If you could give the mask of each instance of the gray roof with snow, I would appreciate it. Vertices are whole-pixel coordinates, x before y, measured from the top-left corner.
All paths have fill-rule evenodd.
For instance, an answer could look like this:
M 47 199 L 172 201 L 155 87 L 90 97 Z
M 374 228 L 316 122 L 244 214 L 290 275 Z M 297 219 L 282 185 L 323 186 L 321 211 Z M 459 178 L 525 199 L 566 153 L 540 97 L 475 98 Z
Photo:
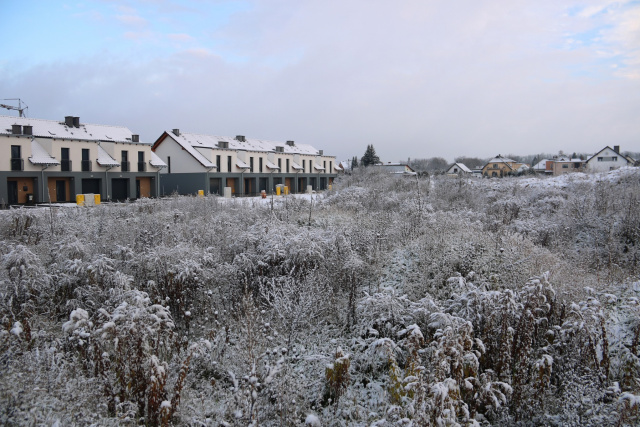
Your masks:
M 80 123 L 79 127 L 71 126 L 67 126 L 64 120 L 59 121 L 0 115 L 0 135 L 12 135 L 12 125 L 32 126 L 32 133 L 33 137 L 64 139 L 69 139 L 97 141 L 106 141 L 132 143 L 132 132 L 127 127 Z M 138 144 L 149 145 L 149 143 L 140 143 Z

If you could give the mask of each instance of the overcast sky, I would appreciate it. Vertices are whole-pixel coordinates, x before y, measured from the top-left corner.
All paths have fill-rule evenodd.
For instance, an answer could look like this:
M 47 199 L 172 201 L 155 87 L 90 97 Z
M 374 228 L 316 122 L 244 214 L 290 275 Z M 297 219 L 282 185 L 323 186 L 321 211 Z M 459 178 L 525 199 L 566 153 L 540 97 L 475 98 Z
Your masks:
M 183 0 L 86 0 L 82 1 L 0 0 L 0 98 L 20 98 L 29 105 L 28 117 L 61 120 L 67 115 L 80 116 L 82 122 L 126 126 L 151 143 L 166 129 L 178 128 L 183 131 L 309 143 L 340 160 L 363 155 L 368 144 L 373 144 L 382 161 L 393 161 L 440 156 L 450 161 L 457 155 L 491 157 L 497 154 L 530 154 L 544 152 L 595 152 L 607 145 L 620 145 L 623 150 L 640 151 L 640 1 L 570 0 L 255 0 L 229 1 Z M 0 114 L 15 115 L 13 111 L 1 109 Z

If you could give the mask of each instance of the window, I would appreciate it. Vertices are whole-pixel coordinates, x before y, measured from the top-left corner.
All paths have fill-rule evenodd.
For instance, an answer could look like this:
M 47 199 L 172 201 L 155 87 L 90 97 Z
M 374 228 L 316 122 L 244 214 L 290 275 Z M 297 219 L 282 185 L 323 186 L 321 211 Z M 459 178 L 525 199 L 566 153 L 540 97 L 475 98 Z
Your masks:
M 262 173 L 263 171 L 263 160 L 261 156 L 259 159 L 259 172 Z
M 325 173 L 327 173 L 326 166 L 326 161 L 323 161 L 324 174 Z
M 302 169 L 304 173 L 306 169 L 306 160 L 303 159 L 302 162 Z
M 254 172 L 254 158 L 252 157 L 250 157 L 250 172 Z
M 12 145 L 11 148 L 11 170 L 14 171 L 22 171 L 24 163 L 21 154 L 21 146 L 17 145 Z
M 562 164 L 562 168 L 564 169 L 568 169 L 569 165 L 567 164 Z
M 232 172 L 232 158 L 233 157 L 229 156 L 227 158 L 227 170 L 228 172 Z
M 333 173 L 333 169 L 332 162 L 331 160 L 329 163 L 329 173 Z
M 121 171 L 126 172 L 128 172 L 130 170 L 129 166 L 128 155 L 128 151 L 124 150 L 122 150 L 121 153 Z
M 138 151 L 138 172 L 145 172 L 146 170 L 146 165 L 144 157 L 144 151 Z
M 603 157 L 599 157 L 598 156 L 597 161 L 601 162 L 599 161 L 604 161 L 604 158 Z
M 171 158 L 169 155 L 167 158 L 168 173 L 170 174 L 171 172 Z
M 88 149 L 82 149 L 82 153 L 81 170 L 84 171 L 91 171 L 92 169 L 92 164 L 90 160 L 90 150 Z
M 221 157 L 222 156 L 218 155 L 216 157 L 216 166 L 217 172 L 221 172 L 220 167 L 221 169 Z
M 493 164 L 493 168 L 496 169 L 498 168 L 498 164 Z
M 71 166 L 70 153 L 69 148 L 61 148 L 61 171 L 70 171 L 72 170 Z
M 286 172 L 289 173 L 290 169 L 290 160 L 288 159 L 286 159 Z
M 282 171 L 281 164 L 281 159 L 278 159 L 278 168 L 281 172 Z

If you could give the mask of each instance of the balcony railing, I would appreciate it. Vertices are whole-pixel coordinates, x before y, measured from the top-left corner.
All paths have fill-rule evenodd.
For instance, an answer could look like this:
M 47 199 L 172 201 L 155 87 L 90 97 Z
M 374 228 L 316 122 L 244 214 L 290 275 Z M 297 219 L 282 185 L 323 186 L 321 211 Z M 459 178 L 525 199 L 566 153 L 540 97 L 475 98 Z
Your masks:
M 89 160 L 82 160 L 81 163 L 81 170 L 84 172 L 88 172 L 92 171 L 92 162 Z
M 126 172 L 130 171 L 130 163 L 127 161 L 122 161 L 121 164 L 121 170 L 122 172 Z
M 11 171 L 20 171 L 24 170 L 24 160 L 20 158 L 11 158 Z
M 138 172 L 145 172 L 146 170 L 146 163 L 144 162 L 138 162 Z
M 67 172 L 72 171 L 72 161 L 67 159 L 68 160 L 63 159 L 62 161 L 61 159 L 61 171 L 65 171 Z

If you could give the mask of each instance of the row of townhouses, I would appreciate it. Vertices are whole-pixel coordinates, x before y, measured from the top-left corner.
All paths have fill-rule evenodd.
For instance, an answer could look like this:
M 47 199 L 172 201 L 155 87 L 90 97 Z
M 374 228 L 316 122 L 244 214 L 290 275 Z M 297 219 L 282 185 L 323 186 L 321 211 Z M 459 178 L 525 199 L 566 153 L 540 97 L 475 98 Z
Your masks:
M 143 142 L 126 127 L 82 123 L 79 117 L 69 116 L 59 121 L 0 115 L 0 205 L 74 201 L 77 194 L 98 194 L 104 200 L 123 200 L 174 194 L 195 194 L 202 190 L 206 194 L 222 194 L 225 187 L 230 187 L 233 195 L 253 195 L 264 191 L 271 194 L 279 184 L 287 187 L 292 193 L 326 189 L 341 170 L 334 156 L 329 156 L 309 145 L 292 141 L 278 142 L 246 138 L 242 136 L 228 137 L 183 133 L 176 129 L 166 131 L 153 143 Z

